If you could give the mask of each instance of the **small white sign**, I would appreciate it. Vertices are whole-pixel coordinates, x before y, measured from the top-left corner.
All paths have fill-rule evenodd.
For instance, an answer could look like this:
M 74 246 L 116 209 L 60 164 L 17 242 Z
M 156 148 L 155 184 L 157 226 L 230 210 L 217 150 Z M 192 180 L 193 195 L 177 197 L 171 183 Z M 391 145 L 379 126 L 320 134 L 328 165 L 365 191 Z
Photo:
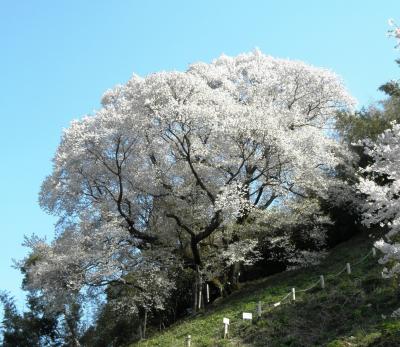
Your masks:
M 249 313 L 243 312 L 243 320 L 252 320 L 252 313 Z
M 276 307 L 281 305 L 281 302 L 276 302 L 278 303 L 274 303 L 273 306 Z
M 230 322 L 229 318 L 223 318 L 223 324 L 225 324 L 229 325 L 230 323 Z

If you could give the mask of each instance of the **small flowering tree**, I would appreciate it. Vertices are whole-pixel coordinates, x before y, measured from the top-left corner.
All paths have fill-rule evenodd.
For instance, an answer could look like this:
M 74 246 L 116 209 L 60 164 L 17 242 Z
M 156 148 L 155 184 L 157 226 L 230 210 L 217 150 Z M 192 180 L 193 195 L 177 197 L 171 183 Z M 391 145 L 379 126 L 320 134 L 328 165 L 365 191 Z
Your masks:
M 383 278 L 389 278 L 398 277 L 400 273 L 400 124 L 397 123 L 395 117 L 391 124 L 390 128 L 386 130 L 379 136 L 375 142 L 368 139 L 363 142 L 365 150 L 365 154 L 372 159 L 372 164 L 361 170 L 362 176 L 358 185 L 359 191 L 367 196 L 367 200 L 363 207 L 363 222 L 368 228 L 372 225 L 378 225 L 387 231 L 385 238 L 380 240 L 375 243 L 375 247 L 381 251 L 383 256 L 379 259 L 379 263 L 385 265 L 382 272 Z M 390 96 L 387 102 L 394 104 L 394 111 L 396 116 L 398 115 L 398 102 L 400 95 L 399 82 L 391 80 L 379 88 Z M 400 29 L 393 19 L 389 19 L 388 23 L 391 28 L 388 32 L 388 35 L 395 38 L 398 42 L 396 48 L 400 48 Z M 400 308 L 393 312 L 393 316 L 400 317 Z M 399 59 L 395 62 L 400 63 Z
M 26 240 L 25 245 L 31 248 L 32 252 L 30 256 L 19 263 L 18 267 L 23 268 L 27 279 L 25 289 L 32 291 L 41 291 L 48 303 L 51 310 L 63 312 L 66 304 L 85 293 L 90 296 L 98 294 L 98 290 L 106 286 L 115 291 L 122 290 L 128 291 L 130 300 L 129 305 L 116 301 L 115 309 L 120 309 L 122 304 L 125 312 L 136 313 L 141 309 L 149 310 L 153 309 L 163 309 L 164 301 L 174 288 L 174 275 L 169 271 L 174 261 L 173 257 L 168 249 L 154 251 L 148 250 L 140 252 L 134 250 L 117 229 L 116 230 L 96 231 L 94 227 L 90 230 L 92 234 L 89 241 L 81 230 L 65 230 L 62 236 L 49 245 L 42 240 L 34 236 Z
M 376 144 L 368 146 L 365 153 L 373 159 L 373 164 L 369 165 L 366 169 L 362 170 L 363 174 L 368 174 L 369 178 L 361 178 L 358 187 L 361 193 L 367 195 L 367 199 L 364 209 L 364 223 L 367 227 L 378 224 L 388 230 L 385 239 L 380 240 L 375 243 L 375 247 L 379 249 L 383 255 L 379 262 L 385 265 L 382 273 L 385 278 L 396 277 L 400 274 L 400 124 L 393 124 L 392 128 L 387 130 L 379 136 Z

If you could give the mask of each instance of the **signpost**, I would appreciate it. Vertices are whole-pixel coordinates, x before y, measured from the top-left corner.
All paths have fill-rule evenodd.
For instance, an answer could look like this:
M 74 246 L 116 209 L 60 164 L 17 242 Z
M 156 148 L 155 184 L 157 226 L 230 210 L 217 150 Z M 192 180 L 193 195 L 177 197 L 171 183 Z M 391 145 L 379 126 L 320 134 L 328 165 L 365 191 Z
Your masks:
M 228 336 L 228 327 L 230 323 L 230 322 L 229 318 L 225 318 L 224 316 L 223 320 L 224 328 L 224 338 L 225 340 Z

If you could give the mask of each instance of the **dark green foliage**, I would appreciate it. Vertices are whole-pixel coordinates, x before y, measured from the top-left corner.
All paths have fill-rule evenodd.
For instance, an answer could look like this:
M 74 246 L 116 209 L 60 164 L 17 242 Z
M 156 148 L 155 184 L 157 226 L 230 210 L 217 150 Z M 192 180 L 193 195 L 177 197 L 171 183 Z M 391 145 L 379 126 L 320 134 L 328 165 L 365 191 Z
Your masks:
M 336 128 L 343 139 L 350 145 L 368 138 L 373 141 L 386 129 L 390 128 L 393 121 L 400 122 L 400 85 L 398 81 L 391 80 L 379 87 L 379 90 L 383 92 L 387 95 L 387 98 L 376 105 L 372 105 L 368 108 L 364 108 L 360 111 L 353 114 L 344 113 L 340 113 L 337 115 Z M 400 59 L 395 61 L 400 66 Z
M 383 91 L 384 92 L 388 95 L 395 97 L 400 97 L 400 87 L 398 82 L 396 81 L 389 81 L 380 87 L 379 90 Z
M 98 347 L 117 346 L 121 346 L 126 344 L 131 341 L 138 340 L 139 338 L 138 327 L 140 323 L 137 316 L 126 314 L 124 315 L 112 310 L 113 309 L 107 304 L 102 310 L 96 321 L 96 326 L 88 329 L 82 339 L 84 346 Z
M 57 329 L 58 319 L 58 315 L 45 313 L 45 306 L 35 296 L 29 295 L 27 301 L 27 311 L 19 314 L 12 297 L 5 293 L 1 293 L 0 300 L 4 310 L 4 314 L 2 324 L 3 339 L 2 344 L 3 347 L 34 347 L 57 346 L 61 346 L 60 338 Z
M 383 91 L 386 94 L 392 97 L 400 97 L 400 85 L 398 81 L 391 80 L 380 87 L 379 90 Z M 400 59 L 397 59 L 396 62 L 399 66 L 400 64 Z
M 390 98 L 387 100 L 382 102 L 380 107 L 370 106 L 367 110 L 365 108 L 358 112 L 350 114 L 348 113 L 339 113 L 337 116 L 336 127 L 339 132 L 341 137 L 350 145 L 355 144 L 359 141 L 366 139 L 375 140 L 379 134 L 380 134 L 386 129 L 390 128 L 392 121 L 400 121 L 400 112 L 396 111 L 396 107 L 398 110 L 399 102 L 398 98 Z

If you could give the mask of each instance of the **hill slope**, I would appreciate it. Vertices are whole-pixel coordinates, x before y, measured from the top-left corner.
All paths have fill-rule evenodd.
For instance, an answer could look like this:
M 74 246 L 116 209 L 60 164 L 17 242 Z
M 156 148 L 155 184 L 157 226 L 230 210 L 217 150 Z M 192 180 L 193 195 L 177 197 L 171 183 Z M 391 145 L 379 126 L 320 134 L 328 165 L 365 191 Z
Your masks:
M 245 284 L 239 291 L 223 301 L 208 307 L 205 312 L 181 321 L 148 339 L 130 346 L 157 346 L 170 347 L 186 346 L 185 339 L 188 334 L 192 336 L 191 347 L 210 346 L 294 346 L 298 347 L 325 346 L 333 347 L 348 346 L 400 346 L 400 320 L 388 318 L 393 310 L 400 306 L 396 282 L 392 280 L 383 280 L 380 275 L 381 267 L 370 253 L 372 242 L 364 236 L 360 235 L 347 242 L 336 247 L 320 265 L 298 270 L 285 272 L 260 280 Z M 258 301 L 262 301 L 263 311 L 261 319 L 252 323 L 241 321 L 242 312 L 253 312 L 254 318 Z M 294 287 L 298 290 L 309 287 L 315 283 L 316 287 L 306 292 L 297 291 L 295 304 L 289 296 L 279 307 L 273 307 L 273 303 L 280 301 Z M 223 340 L 223 317 L 228 317 L 231 322 L 229 329 L 229 339 Z M 352 264 L 352 274 L 348 275 L 345 270 L 337 277 L 332 276 L 344 269 L 347 262 Z M 317 281 L 322 273 L 325 277 L 325 290 Z

